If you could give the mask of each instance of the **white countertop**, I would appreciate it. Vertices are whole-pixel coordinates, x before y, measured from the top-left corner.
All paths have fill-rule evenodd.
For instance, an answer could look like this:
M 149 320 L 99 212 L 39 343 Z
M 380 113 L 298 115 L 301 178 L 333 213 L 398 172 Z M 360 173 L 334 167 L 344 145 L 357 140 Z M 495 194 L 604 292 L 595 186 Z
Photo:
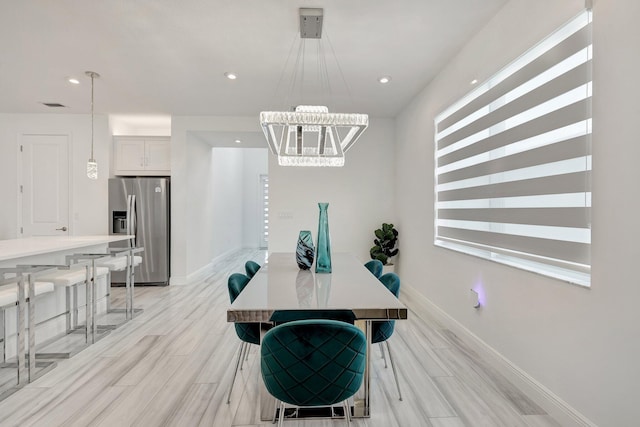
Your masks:
M 91 236 L 50 236 L 30 237 L 18 239 L 0 240 L 0 261 L 50 253 L 60 251 L 109 243 L 128 239 L 134 237 L 127 235 L 95 235 Z

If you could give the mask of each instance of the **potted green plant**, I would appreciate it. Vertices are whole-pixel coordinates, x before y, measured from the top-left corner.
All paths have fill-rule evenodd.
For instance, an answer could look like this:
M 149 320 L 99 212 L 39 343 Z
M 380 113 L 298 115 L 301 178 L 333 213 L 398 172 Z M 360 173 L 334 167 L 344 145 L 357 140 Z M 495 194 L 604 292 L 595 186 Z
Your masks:
M 375 230 L 374 233 L 375 234 L 374 245 L 370 250 L 370 255 L 372 259 L 378 259 L 385 265 L 393 265 L 391 258 L 398 254 L 399 251 L 396 247 L 398 238 L 398 232 L 391 223 L 383 223 L 381 228 Z

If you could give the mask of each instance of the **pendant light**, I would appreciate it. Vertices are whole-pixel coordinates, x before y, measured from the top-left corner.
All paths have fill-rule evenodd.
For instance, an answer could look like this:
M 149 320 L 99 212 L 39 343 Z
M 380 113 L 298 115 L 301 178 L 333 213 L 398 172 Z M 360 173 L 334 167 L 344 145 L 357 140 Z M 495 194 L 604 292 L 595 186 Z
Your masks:
M 264 111 L 260 113 L 260 123 L 271 152 L 278 156 L 278 164 L 284 166 L 343 166 L 345 162 L 345 153 L 356 141 L 368 126 L 368 115 L 355 113 L 329 113 L 327 105 L 296 105 L 294 111 Z M 300 8 L 299 12 L 300 20 L 300 41 L 290 89 L 292 94 L 297 82 L 299 82 L 301 95 L 305 76 L 305 47 L 307 39 L 315 39 L 317 50 L 318 78 L 321 89 L 330 91 L 329 74 L 324 54 L 325 50 L 321 43 L 324 14 L 323 9 Z M 330 48 L 341 76 L 345 78 L 329 41 Z M 287 59 L 283 76 L 289 63 Z
M 91 71 L 86 71 L 85 74 L 91 78 L 91 155 L 87 163 L 87 176 L 89 179 L 96 180 L 98 179 L 98 165 L 94 157 L 94 79 L 101 77 L 98 73 Z

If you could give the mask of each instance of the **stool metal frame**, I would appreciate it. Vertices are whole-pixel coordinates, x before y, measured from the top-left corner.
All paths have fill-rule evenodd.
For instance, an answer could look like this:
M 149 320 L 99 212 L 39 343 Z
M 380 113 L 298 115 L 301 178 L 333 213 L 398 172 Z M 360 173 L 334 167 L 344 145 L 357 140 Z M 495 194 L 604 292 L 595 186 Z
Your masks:
M 85 268 L 85 298 L 86 302 L 85 309 L 85 322 L 84 331 L 85 339 L 84 345 L 69 351 L 63 352 L 30 352 L 29 357 L 41 359 L 49 359 L 70 358 L 96 341 L 96 337 L 94 325 L 94 289 L 93 272 L 90 261 L 80 261 L 73 264 L 27 265 L 18 265 L 17 269 L 36 269 L 40 275 L 44 275 L 46 271 L 50 272 L 54 269 L 61 270 L 70 270 L 81 267 Z M 76 306 L 76 320 L 77 318 L 77 308 L 78 304 L 77 293 L 74 293 L 74 303 Z M 76 331 L 77 327 L 74 324 L 72 329 L 67 328 L 67 335 Z M 34 294 L 31 288 L 35 281 L 30 284 L 29 296 Z M 60 338 L 56 337 L 51 340 L 43 344 L 47 344 Z M 31 304 L 29 304 L 29 315 L 31 323 Z M 67 315 L 67 326 L 69 326 L 68 313 Z M 69 296 L 67 293 L 67 303 L 69 303 Z M 29 275 L 30 280 L 33 275 L 33 273 Z M 34 346 L 29 348 L 35 348 L 35 341 Z M 69 305 L 67 305 L 70 311 Z
M 113 309 L 110 305 L 110 276 L 111 272 L 109 272 L 109 279 L 107 285 L 107 313 L 125 312 L 125 321 L 118 324 L 110 325 L 99 325 L 94 321 L 92 326 L 93 336 L 96 336 L 98 329 L 114 329 L 132 319 L 136 315 L 141 313 L 143 309 L 134 309 L 133 304 L 134 294 L 133 290 L 134 282 L 134 254 L 142 252 L 145 248 L 128 248 L 120 249 L 110 248 L 108 253 L 87 253 L 70 255 L 66 257 L 68 263 L 78 262 L 84 260 L 90 262 L 93 282 L 92 287 L 93 296 L 92 303 L 92 309 L 95 315 L 97 299 L 95 296 L 95 278 L 96 264 L 102 261 L 109 260 L 121 256 L 125 256 L 127 260 L 126 265 L 126 286 L 125 309 Z
M 134 287 L 135 283 L 134 270 L 134 257 L 136 253 L 140 253 L 144 251 L 144 247 L 133 247 L 129 248 L 109 248 L 109 250 L 113 256 L 123 255 L 127 257 L 126 277 L 125 284 L 126 291 L 125 306 L 125 316 L 127 320 L 133 319 L 135 315 L 139 314 L 144 310 L 140 309 L 134 309 Z M 112 311 L 119 311 L 117 308 Z
M 1 279 L 0 284 L 16 283 L 18 292 L 17 309 L 17 328 L 16 332 L 17 344 L 16 352 L 17 388 L 21 387 L 28 383 L 33 381 L 56 366 L 55 362 L 50 361 L 36 364 L 35 323 L 35 277 L 58 266 L 19 266 L 15 268 L 0 268 Z M 25 306 L 28 310 L 28 319 L 25 323 Z M 25 347 L 25 335 L 29 346 Z M 7 275 L 14 275 L 8 279 Z M 37 371 L 38 366 L 43 368 Z

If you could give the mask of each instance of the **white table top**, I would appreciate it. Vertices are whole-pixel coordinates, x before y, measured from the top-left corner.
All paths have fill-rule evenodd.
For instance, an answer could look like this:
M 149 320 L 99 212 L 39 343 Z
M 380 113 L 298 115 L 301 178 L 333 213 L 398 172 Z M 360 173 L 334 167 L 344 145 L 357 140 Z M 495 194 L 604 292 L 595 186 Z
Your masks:
M 113 242 L 125 240 L 134 237 L 127 235 L 95 235 L 91 236 L 49 236 L 29 237 L 20 239 L 0 240 L 0 261 L 50 253 L 55 252 L 97 245 L 106 244 Z
M 230 322 L 267 322 L 275 310 L 326 309 L 345 309 L 352 310 L 358 319 L 376 320 L 385 319 L 407 319 L 407 309 L 376 277 L 372 275 L 356 257 L 347 253 L 332 253 L 332 274 L 317 274 L 313 270 L 300 270 L 297 266 L 294 253 L 274 253 L 269 256 L 269 262 L 259 270 L 228 310 L 226 319 Z

